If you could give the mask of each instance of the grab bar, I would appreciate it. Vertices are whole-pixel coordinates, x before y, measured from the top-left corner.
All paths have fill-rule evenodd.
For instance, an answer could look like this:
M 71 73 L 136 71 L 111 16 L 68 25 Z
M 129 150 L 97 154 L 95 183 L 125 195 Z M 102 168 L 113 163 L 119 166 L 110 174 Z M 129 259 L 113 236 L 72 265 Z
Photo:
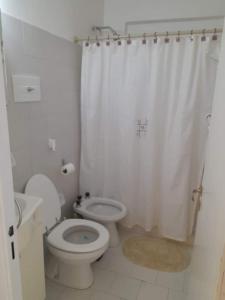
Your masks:
M 17 226 L 17 230 L 19 228 L 22 222 L 22 210 L 16 198 L 15 197 L 15 202 L 18 212 L 18 218 L 19 216 L 18 222 L 16 228 Z

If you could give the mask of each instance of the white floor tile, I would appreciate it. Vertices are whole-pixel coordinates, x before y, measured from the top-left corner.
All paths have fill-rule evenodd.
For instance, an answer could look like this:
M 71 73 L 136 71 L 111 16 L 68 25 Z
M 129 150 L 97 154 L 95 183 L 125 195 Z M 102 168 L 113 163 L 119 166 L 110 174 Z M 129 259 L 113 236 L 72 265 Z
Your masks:
M 143 235 L 145 234 L 145 231 L 141 228 L 140 227 L 136 227 L 132 229 L 127 229 L 124 227 L 119 225 L 118 227 L 119 231 L 119 232 L 121 243 L 126 240 L 130 238 L 131 237 Z
M 185 271 L 184 278 L 184 285 L 183 290 L 186 294 L 188 292 L 191 278 L 191 269 L 189 268 Z
M 166 288 L 161 287 L 153 285 L 154 284 L 149 284 L 145 282 L 143 282 L 139 291 L 137 298 L 137 300 L 167 300 L 168 298 L 168 289 Z
M 92 294 L 91 300 L 119 300 L 122 299 L 115 296 L 105 293 L 101 292 L 94 292 L 93 296 Z
M 162 272 L 158 272 L 156 278 L 156 284 L 160 286 L 169 288 L 174 290 L 183 291 L 184 285 L 184 272 L 176 273 Z
M 63 299 L 62 296 L 62 295 L 65 290 L 65 288 L 64 287 L 54 283 L 55 282 L 49 281 L 51 280 L 46 279 L 46 300 L 59 300 Z
M 102 258 L 98 261 L 92 264 L 92 267 L 95 269 L 110 269 L 108 268 L 110 257 L 111 257 L 109 252 L 107 251 L 106 251 Z
M 128 276 L 130 276 L 135 265 L 130 261 L 123 255 L 122 254 L 120 255 L 111 255 L 109 259 L 108 269 L 122 274 Z
M 120 243 L 120 245 L 116 247 L 112 247 L 108 249 L 107 254 L 110 256 L 119 255 L 119 256 L 123 255 L 122 245 Z
M 185 300 L 203 300 L 208 299 L 208 295 L 197 295 L 192 293 L 188 293 L 187 295 L 186 293 L 186 297 Z
M 145 281 L 149 283 L 155 283 L 157 274 L 157 271 L 147 268 L 136 265 L 133 265 L 130 275 L 130 277 L 133 277 L 140 280 Z
M 110 254 L 110 256 L 108 259 L 108 269 L 117 272 L 126 276 L 136 278 L 134 279 L 142 280 L 147 282 L 154 283 L 156 279 L 157 271 L 139 266 L 135 264 L 130 261 L 122 254 L 118 255 L 119 254 L 112 255 L 114 254 Z
M 91 289 L 87 289 L 81 290 L 76 289 L 66 288 L 62 294 L 62 300 L 91 300 L 91 295 L 92 297 L 93 291 Z
M 186 295 L 182 292 L 171 290 L 169 290 L 169 295 L 168 300 L 186 300 Z
M 118 274 L 112 285 L 111 289 L 110 290 L 113 295 L 120 297 L 124 299 L 131 300 L 136 300 L 137 295 L 139 291 L 139 289 L 141 285 L 141 281 L 131 278 Z
M 92 289 L 102 291 L 108 292 L 109 291 L 116 276 L 115 272 L 110 271 L 106 270 L 96 269 L 94 272 L 94 282 L 92 286 Z

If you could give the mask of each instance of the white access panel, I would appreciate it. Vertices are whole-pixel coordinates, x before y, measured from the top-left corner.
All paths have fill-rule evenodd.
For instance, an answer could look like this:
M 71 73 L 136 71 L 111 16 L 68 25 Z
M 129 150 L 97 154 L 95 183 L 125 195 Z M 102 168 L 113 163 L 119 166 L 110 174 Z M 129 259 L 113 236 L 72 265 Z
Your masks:
M 12 77 L 13 81 L 14 99 L 15 102 L 33 102 L 40 101 L 41 99 L 40 79 L 41 78 L 37 76 L 25 75 L 13 75 Z

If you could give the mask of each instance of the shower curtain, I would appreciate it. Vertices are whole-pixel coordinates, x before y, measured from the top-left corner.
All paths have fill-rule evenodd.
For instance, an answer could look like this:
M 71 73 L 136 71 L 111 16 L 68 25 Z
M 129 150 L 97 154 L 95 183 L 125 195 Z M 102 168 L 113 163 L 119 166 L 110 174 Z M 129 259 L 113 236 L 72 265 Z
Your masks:
M 208 131 L 207 116 L 211 111 L 217 62 L 215 58 L 219 47 L 219 41 L 213 41 L 209 35 L 204 40 L 199 36 L 178 39 L 174 37 L 169 40 L 158 39 L 156 44 L 153 40 L 142 41 L 142 39 L 117 42 L 118 41 L 96 43 L 83 45 L 81 100 L 81 118 L 82 130 L 80 180 L 80 193 L 89 192 L 95 196 L 103 196 L 121 201 L 128 207 L 128 215 L 122 222 L 129 227 L 136 225 L 142 226 L 145 230 L 149 231 L 156 226 L 162 236 L 179 240 L 185 240 L 189 234 L 192 190 L 198 186 L 201 174 L 205 147 Z

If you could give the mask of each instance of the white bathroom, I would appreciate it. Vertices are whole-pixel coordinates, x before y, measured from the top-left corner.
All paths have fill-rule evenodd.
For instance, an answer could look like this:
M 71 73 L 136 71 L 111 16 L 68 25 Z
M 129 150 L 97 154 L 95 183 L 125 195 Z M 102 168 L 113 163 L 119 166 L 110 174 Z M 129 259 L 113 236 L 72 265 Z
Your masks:
M 225 122 L 224 114 L 225 74 L 225 41 L 224 28 L 225 2 L 221 0 L 159 0 L 91 0 L 44 1 L 32 0 L 0 0 L 1 17 L 0 98 L 0 225 L 0 299 L 13 300 L 205 300 L 225 300 L 225 217 L 225 144 L 224 140 Z

